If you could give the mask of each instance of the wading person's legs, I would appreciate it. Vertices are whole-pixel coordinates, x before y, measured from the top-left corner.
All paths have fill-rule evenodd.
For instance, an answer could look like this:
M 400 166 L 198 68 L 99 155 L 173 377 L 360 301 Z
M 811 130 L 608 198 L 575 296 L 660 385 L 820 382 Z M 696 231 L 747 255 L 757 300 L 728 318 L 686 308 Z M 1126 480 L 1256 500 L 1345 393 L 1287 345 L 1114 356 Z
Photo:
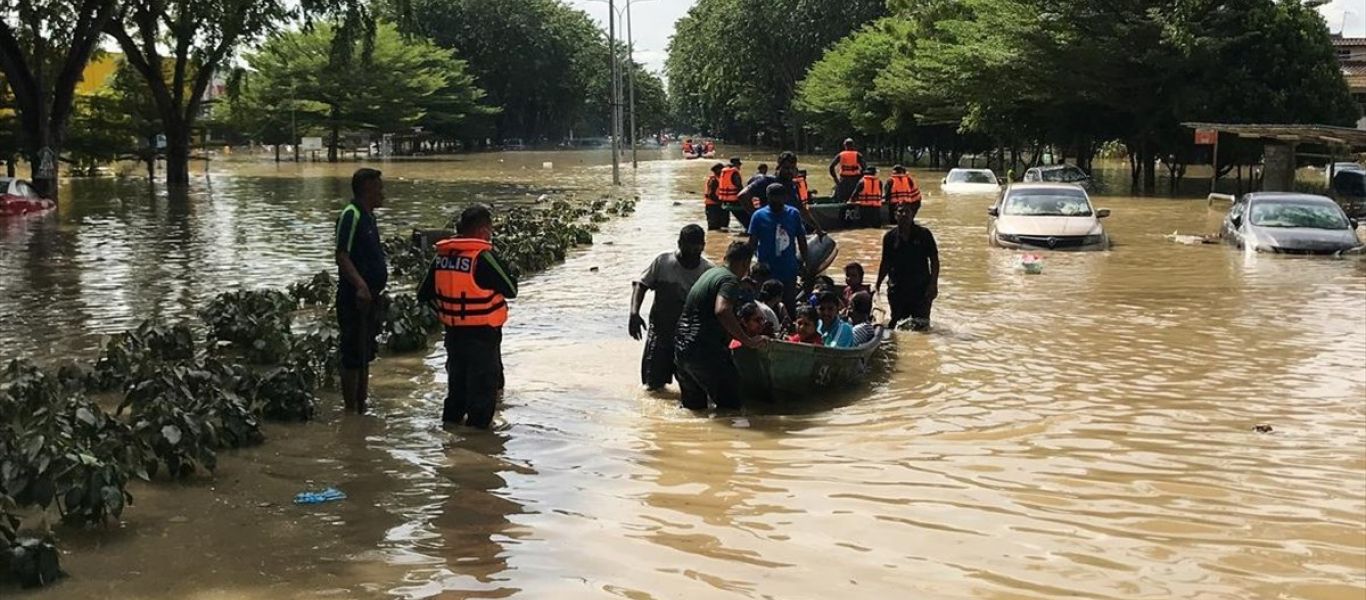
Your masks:
M 465 392 L 467 415 L 466 425 L 473 428 L 487 429 L 491 426 L 496 410 L 499 391 L 503 383 L 501 355 L 501 330 L 496 338 L 474 340 L 467 345 L 467 357 L 468 364 L 465 380 Z
M 647 336 L 645 347 L 643 352 L 641 374 L 642 384 L 651 390 L 656 390 L 664 387 L 673 380 L 675 371 L 674 358 L 675 330 L 671 328 L 663 328 L 656 324 L 651 323 Z

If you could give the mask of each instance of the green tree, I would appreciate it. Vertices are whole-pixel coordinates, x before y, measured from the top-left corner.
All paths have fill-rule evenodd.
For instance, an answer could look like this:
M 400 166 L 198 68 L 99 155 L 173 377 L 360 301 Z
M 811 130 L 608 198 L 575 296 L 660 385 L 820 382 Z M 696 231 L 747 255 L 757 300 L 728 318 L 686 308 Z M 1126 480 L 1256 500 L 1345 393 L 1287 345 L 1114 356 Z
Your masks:
M 158 152 L 155 139 L 161 130 L 158 114 L 153 100 L 140 75 L 125 62 L 121 60 L 109 81 L 95 93 L 78 98 L 67 146 L 70 160 L 78 172 L 90 172 L 100 164 L 124 160 L 136 160 L 145 163 L 150 178 L 154 173 Z
M 283 120 L 295 120 L 306 128 L 320 128 L 328 133 L 329 161 L 336 161 L 342 131 L 394 132 L 421 125 L 441 135 L 458 135 L 460 125 L 472 117 L 493 113 L 480 102 L 484 95 L 467 72 L 465 62 L 455 59 L 450 51 L 421 40 L 403 38 L 392 25 L 380 24 L 367 51 L 362 49 L 360 40 L 353 40 L 352 52 L 368 51 L 369 57 L 340 68 L 333 67 L 338 28 L 322 23 L 307 31 L 284 32 L 270 37 L 257 52 L 248 55 L 247 61 L 254 72 L 246 76 L 243 110 L 261 115 L 251 128 L 259 132 L 281 125 Z
M 157 108 L 166 140 L 167 183 L 188 183 L 192 131 L 201 115 L 206 92 L 218 73 L 242 46 L 252 43 L 285 25 L 320 16 L 332 18 L 340 22 L 337 48 L 329 68 L 343 67 L 351 58 L 350 45 L 355 40 L 368 40 L 375 23 L 363 0 L 155 0 L 124 0 L 123 17 L 109 23 L 105 30 L 119 45 L 128 61 L 145 79 Z
M 32 166 L 34 183 L 40 193 L 50 198 L 57 198 L 56 179 L 38 178 L 40 165 L 36 159 L 40 150 L 46 148 L 60 156 L 74 107 L 75 89 L 90 58 L 97 48 L 103 29 L 115 16 L 120 3 L 113 0 L 2 0 L 0 4 L 0 66 L 12 95 L 18 119 L 20 142 Z
M 569 136 L 576 126 L 590 119 L 593 112 L 608 113 L 607 106 L 593 102 L 592 80 L 609 67 L 606 42 L 601 31 L 586 14 L 557 0 L 520 0 L 516 2 L 490 2 L 483 0 L 410 0 L 411 14 L 421 17 L 405 19 L 405 31 L 428 38 L 466 60 L 479 86 L 487 91 L 489 103 L 501 109 L 494 124 L 495 137 L 534 140 L 558 140 Z
M 792 102 L 799 83 L 826 48 L 863 26 L 887 13 L 883 0 L 850 0 L 839 2 L 816 2 L 801 0 L 700 0 L 676 26 L 676 31 L 669 44 L 666 64 L 670 95 L 676 115 L 691 127 L 729 137 L 750 138 L 771 143 L 796 142 L 801 126 L 799 115 L 792 114 Z

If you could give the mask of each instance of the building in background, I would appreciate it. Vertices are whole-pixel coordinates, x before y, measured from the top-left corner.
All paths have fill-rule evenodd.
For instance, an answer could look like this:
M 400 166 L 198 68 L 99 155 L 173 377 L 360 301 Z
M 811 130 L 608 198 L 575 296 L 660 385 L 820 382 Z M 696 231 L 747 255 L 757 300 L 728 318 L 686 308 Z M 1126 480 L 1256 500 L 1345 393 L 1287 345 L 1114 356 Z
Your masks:
M 1357 129 L 1366 129 L 1366 38 L 1360 37 L 1356 38 L 1335 36 L 1333 42 L 1344 76 L 1353 97 L 1357 101 L 1363 115 L 1357 123 Z

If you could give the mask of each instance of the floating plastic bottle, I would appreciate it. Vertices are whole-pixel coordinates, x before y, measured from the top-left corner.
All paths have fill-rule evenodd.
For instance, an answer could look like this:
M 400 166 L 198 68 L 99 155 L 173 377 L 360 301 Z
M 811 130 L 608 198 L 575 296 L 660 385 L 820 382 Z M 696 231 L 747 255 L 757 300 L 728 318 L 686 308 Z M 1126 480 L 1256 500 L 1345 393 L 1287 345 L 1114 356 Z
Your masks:
M 345 493 L 335 488 L 330 487 L 321 491 L 307 491 L 301 492 L 295 496 L 294 503 L 302 505 L 309 504 L 318 504 L 327 502 L 343 500 L 347 497 Z

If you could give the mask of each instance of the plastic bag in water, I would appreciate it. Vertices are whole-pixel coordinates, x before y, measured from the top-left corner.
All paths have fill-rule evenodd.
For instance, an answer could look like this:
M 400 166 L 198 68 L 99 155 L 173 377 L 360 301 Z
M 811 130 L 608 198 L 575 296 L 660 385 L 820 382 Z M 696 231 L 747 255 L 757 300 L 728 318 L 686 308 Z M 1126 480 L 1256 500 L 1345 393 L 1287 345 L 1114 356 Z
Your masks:
M 330 487 L 321 491 L 307 491 L 301 492 L 295 496 L 294 503 L 302 505 L 307 504 L 316 504 L 346 499 L 346 494 L 336 488 Z

